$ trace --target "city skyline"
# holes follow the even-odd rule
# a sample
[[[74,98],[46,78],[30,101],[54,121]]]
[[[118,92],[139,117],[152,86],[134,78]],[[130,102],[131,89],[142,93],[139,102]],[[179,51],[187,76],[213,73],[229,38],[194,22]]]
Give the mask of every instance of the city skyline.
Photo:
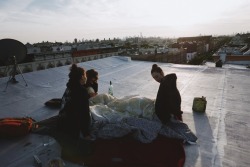
[[[214,0],[207,1],[203,0],[177,0],[175,1],[165,0],[97,0],[93,1],[89,0],[45,0],[41,1],[37,0],[9,0],[7,1],[0,1],[0,39],[6,38],[10,38],[18,40],[24,43],[35,43],[45,41],[56,42],[54,41],[63,42],[67,41],[71,42],[76,38],[79,40],[87,39],[122,38],[130,36],[140,36],[141,34],[146,37],[154,36],[159,37],[173,38],[189,36],[208,35],[231,35],[237,33],[245,33],[250,31],[250,1],[246,0],[222,0],[218,1]]]

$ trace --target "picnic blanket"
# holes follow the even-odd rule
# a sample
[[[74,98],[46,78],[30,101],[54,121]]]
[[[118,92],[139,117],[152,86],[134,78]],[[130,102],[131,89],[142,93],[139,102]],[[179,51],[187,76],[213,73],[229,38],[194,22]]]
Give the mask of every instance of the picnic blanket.
[[[155,114],[154,111],[154,106],[155,100],[136,95],[123,97],[119,99],[108,94],[100,94],[90,99],[90,109],[92,118],[91,129],[91,133],[92,137],[97,139],[91,142],[83,140],[73,141],[69,137],[62,134],[58,134],[53,131],[50,134],[55,137],[62,147],[61,157],[65,160],[93,167],[102,167],[106,166],[111,167],[142,167],[146,166],[165,167],[183,167],[185,162],[185,152],[183,146],[183,142],[196,142],[197,138],[188,127],[185,123],[172,119],[168,124],[163,125]],[[40,121],[38,125],[49,127],[48,130],[37,132],[41,134],[48,134],[57,121],[57,116],[42,121]]]

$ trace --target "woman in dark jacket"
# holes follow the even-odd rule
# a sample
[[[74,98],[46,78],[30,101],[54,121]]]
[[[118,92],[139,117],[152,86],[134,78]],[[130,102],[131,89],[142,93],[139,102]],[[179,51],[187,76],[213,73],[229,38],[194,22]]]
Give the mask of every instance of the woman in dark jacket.
[[[166,124],[170,119],[172,117],[181,121],[182,121],[182,117],[181,104],[181,97],[176,85],[177,76],[174,73],[164,76],[164,72],[162,70],[157,64],[153,64],[152,66],[151,73],[152,77],[158,82],[160,83],[160,84],[155,104],[155,110],[156,114],[163,124]]]
[[[67,87],[63,96],[62,101],[62,108],[59,114],[61,118],[59,124],[59,128],[64,132],[68,134],[72,137],[75,138],[79,138],[80,134],[81,133],[84,137],[88,138],[89,137],[90,117],[90,113],[88,95],[86,88],[84,86],[87,80],[85,71],[83,68],[79,67],[78,68],[76,64],[73,64],[70,70],[68,84],[67,82]]]

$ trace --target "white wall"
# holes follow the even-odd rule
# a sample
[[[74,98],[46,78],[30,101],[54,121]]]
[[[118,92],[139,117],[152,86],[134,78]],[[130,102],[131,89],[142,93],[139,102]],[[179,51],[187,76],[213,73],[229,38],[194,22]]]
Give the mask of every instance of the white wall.
[[[192,52],[194,53],[188,53],[186,54],[186,58],[187,62],[191,60],[195,57],[197,56],[197,52]]]

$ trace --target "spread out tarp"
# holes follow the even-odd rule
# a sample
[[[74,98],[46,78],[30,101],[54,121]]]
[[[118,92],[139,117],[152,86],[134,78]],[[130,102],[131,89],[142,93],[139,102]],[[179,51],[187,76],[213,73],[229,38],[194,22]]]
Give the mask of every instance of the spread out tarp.
[[[183,141],[189,141],[194,142],[197,140],[196,136],[192,133],[186,124],[179,121],[172,121],[167,125],[162,125],[155,115],[154,112],[154,101],[155,100],[139,96],[130,96],[119,99],[116,98],[107,94],[101,94],[90,99],[91,108],[90,108],[93,121],[91,131],[96,140],[90,143],[91,144],[82,143],[83,147],[79,145],[79,149],[84,150],[84,156],[71,154],[70,149],[62,148],[62,158],[77,163],[92,167],[162,167],[182,167],[185,162],[185,154],[183,146]],[[85,153],[89,151],[92,153],[87,154]]]
[[[94,141],[87,141],[80,139],[76,141],[71,141],[65,136],[54,136],[62,147],[62,152],[61,157],[66,160],[80,164],[84,164],[91,167],[139,167],[182,167],[185,162],[185,154],[183,146],[183,142],[196,142],[197,138],[191,131],[185,123],[179,121],[171,120],[167,125],[163,125],[157,118],[154,113],[154,100],[138,96],[131,96],[118,99],[107,94],[101,94],[89,100],[90,102],[90,108],[92,117],[91,134],[95,139]],[[52,123],[56,120],[56,116],[46,121],[41,121],[41,125],[48,125]]]
[[[79,164],[84,164],[90,167],[148,167],[146,166],[155,167],[183,167],[185,160],[185,152],[183,146],[183,140],[178,139],[168,138],[166,136],[158,135],[152,142],[148,143],[143,143],[135,139],[132,132],[125,136],[114,138],[106,139],[98,138],[93,141],[88,141],[79,139],[74,141],[67,135],[55,132],[50,133],[42,131],[39,134],[51,135],[53,137],[58,141],[61,146],[61,158],[68,161]],[[49,119],[43,121],[38,125],[44,125],[52,127],[56,121],[57,117],[53,117]]]

